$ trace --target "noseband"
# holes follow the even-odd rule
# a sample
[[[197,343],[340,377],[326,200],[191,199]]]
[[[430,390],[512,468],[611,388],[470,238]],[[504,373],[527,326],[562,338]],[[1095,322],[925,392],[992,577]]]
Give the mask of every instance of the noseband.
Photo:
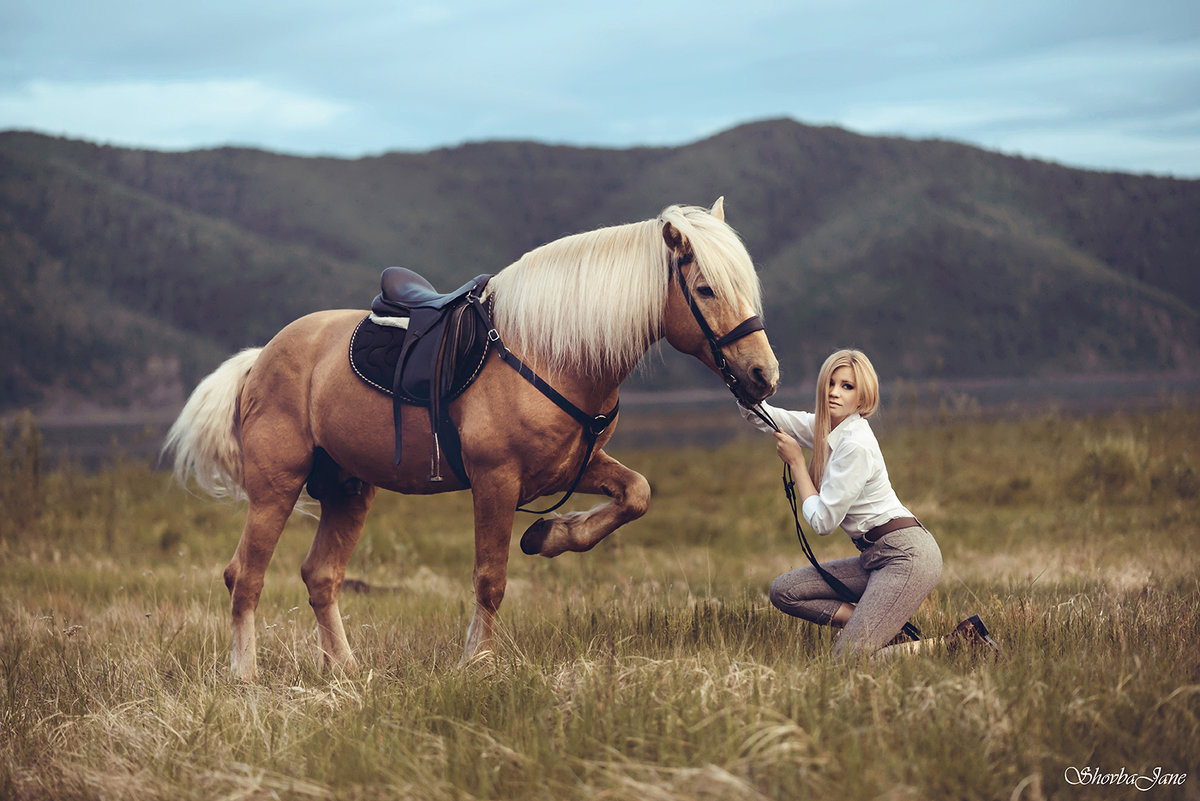
[[[681,291],[697,323],[709,346],[716,368],[720,373],[728,389],[737,396],[740,383],[732,371],[723,355],[723,348],[748,335],[764,329],[764,325],[758,314],[749,317],[723,336],[718,337],[709,325],[689,289],[681,268],[694,262],[694,256],[690,253],[682,258],[673,257],[671,268],[677,279]]]

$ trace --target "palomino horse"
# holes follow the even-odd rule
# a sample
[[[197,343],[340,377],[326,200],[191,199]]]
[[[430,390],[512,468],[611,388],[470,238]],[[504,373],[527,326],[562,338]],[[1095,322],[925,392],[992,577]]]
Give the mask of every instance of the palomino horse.
[[[169,433],[165,449],[174,452],[176,475],[217,496],[246,497],[248,508],[244,532],[223,577],[231,595],[232,675],[248,680],[256,673],[255,614],[269,560],[322,448],[336,464],[339,480],[362,491],[321,493],[319,525],[301,571],[317,621],[324,666],[355,669],[338,604],[346,567],[377,489],[421,495],[468,488],[454,475],[436,483],[429,480],[430,420],[424,408],[406,407],[402,413],[403,460],[394,464],[392,399],[358,379],[348,362],[348,345],[363,310],[315,312],[289,324],[264,347],[235,354],[198,385]],[[569,236],[533,250],[493,277],[485,291],[494,295],[494,334],[541,378],[589,416],[614,409],[620,385],[653,343],[664,337],[675,348],[720,371],[742,402],[752,405],[775,392],[779,364],[757,319],[762,300],[753,264],[737,234],[725,222],[721,199],[710,209],[670,206],[656,219]],[[611,424],[591,443],[579,423],[491,350],[475,382],[449,406],[473,498],[475,539],[474,612],[466,634],[464,662],[492,648],[494,617],[505,593],[510,541],[517,507],[541,496],[564,491],[577,479],[577,491],[608,496],[609,500],[589,510],[539,519],[523,534],[522,550],[548,557],[590,549],[618,527],[645,514],[651,494],[647,480],[601,450],[614,430]]]

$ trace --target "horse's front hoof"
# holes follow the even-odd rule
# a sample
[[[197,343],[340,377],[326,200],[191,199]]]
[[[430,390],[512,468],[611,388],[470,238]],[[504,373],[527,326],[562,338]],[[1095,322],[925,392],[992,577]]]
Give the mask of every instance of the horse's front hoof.
[[[360,667],[356,659],[352,655],[340,660],[324,655],[321,661],[321,673],[330,675],[341,678],[358,676],[361,672]]]
[[[552,527],[552,522],[544,518],[540,518],[529,526],[523,535],[520,542],[521,550],[527,555],[536,555],[540,554]]]

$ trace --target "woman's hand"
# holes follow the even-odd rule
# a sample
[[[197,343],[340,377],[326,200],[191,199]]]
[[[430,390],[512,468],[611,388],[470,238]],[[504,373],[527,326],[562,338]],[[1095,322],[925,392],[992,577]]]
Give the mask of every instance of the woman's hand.
[[[782,461],[792,466],[794,472],[798,473],[807,471],[803,450],[799,443],[790,435],[780,432],[775,433],[777,453]]]
[[[819,494],[809,474],[801,445],[792,437],[781,432],[776,432],[775,436],[778,456],[791,467],[792,479],[795,483],[796,498],[801,504],[809,497]]]

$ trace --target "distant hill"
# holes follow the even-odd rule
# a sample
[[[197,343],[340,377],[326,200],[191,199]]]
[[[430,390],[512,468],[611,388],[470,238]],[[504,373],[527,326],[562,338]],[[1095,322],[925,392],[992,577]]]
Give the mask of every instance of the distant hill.
[[[367,306],[383,266],[404,263],[447,289],[478,273],[498,271],[531,248],[570,233],[653,217],[671,202],[706,204],[725,194],[728,219],[740,231],[759,268],[766,291],[768,328],[788,382],[808,380],[825,354],[841,344],[864,347],[887,377],[948,378],[1200,370],[1200,181],[1083,171],[946,142],[879,138],[778,120],[748,124],[684,147],[602,150],[503,141],[358,159],[304,158],[232,148],[176,153],[123,149],[20,132],[0,132],[0,337],[7,355],[0,368],[0,409],[86,402],[101,406],[169,407],[229,351],[263,343],[289,320],[322,308]],[[675,354],[665,354],[633,380],[640,387],[712,386],[715,381]]]

